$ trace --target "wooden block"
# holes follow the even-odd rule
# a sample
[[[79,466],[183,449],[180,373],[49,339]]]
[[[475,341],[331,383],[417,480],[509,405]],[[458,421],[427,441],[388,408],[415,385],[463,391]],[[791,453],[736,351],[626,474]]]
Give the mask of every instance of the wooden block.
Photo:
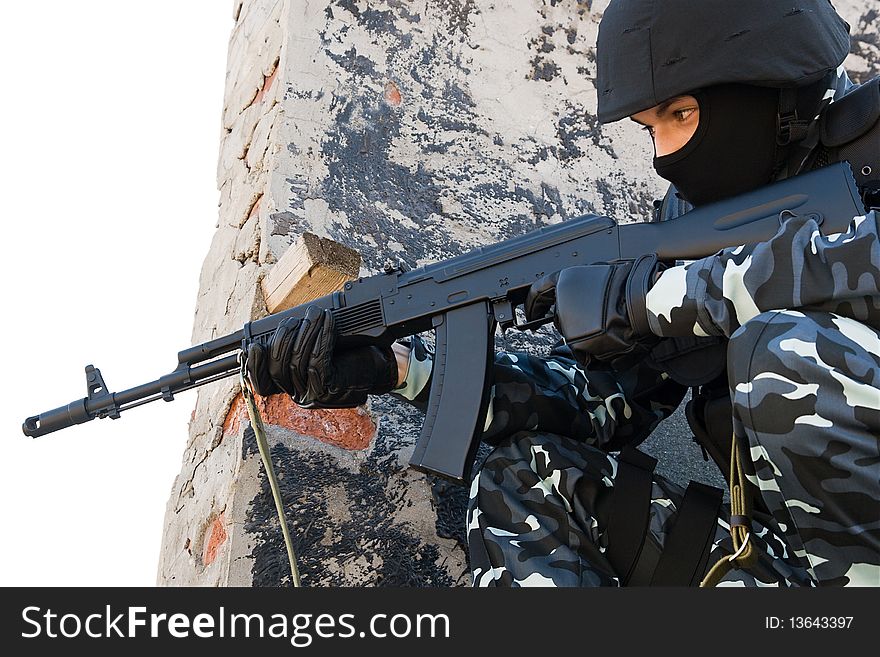
[[[360,270],[361,258],[359,253],[334,241],[305,231],[296,243],[289,248],[262,280],[262,288],[268,311],[273,313],[303,304],[342,288],[345,282],[357,278]]]

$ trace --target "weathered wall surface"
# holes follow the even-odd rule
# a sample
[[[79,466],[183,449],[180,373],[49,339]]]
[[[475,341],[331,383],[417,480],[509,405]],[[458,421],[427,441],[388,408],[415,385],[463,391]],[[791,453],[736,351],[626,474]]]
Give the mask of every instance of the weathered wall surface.
[[[874,0],[834,0],[832,4],[851,26],[852,43],[850,56],[846,60],[845,64],[853,80],[860,83],[880,75],[880,5]]]
[[[258,281],[305,230],[357,249],[363,256],[362,274],[374,273],[388,257],[418,266],[584,213],[610,214],[623,222],[642,219],[664,187],[651,171],[649,139],[629,122],[601,127],[596,120],[594,37],[606,0],[321,0],[236,0],[230,44],[218,174],[220,204],[217,231],[204,263],[192,339],[196,343],[233,331],[266,312]],[[422,420],[417,412],[392,400],[374,398],[368,408],[345,411],[303,411],[278,395],[261,401],[305,585],[466,585],[461,491],[427,479],[405,467]],[[181,471],[170,496],[157,583],[164,585],[276,585],[290,583],[274,507],[235,380],[200,387]],[[837,3],[854,27],[853,68],[860,77],[878,73],[877,13],[871,0],[848,0]],[[697,448],[678,442],[681,458],[695,458]],[[682,440],[681,417],[671,420],[671,437]],[[527,345],[515,335],[511,347]]]

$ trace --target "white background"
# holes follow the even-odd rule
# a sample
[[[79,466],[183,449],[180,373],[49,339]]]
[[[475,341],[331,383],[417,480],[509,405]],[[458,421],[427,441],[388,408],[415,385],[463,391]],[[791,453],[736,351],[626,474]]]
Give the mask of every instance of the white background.
[[[99,419],[36,439],[26,438],[20,429],[24,418],[86,396],[84,365],[99,366],[110,390],[117,391],[153,380],[175,368],[177,351],[189,345],[201,266],[215,229],[219,196],[215,183],[228,41],[234,24],[230,0],[152,0],[145,2],[43,0],[4,3],[0,24],[0,206],[2,221],[2,378],[0,404],[2,459],[0,482],[0,585],[154,586],[166,503],[184,451],[195,391],[183,393],[171,404],[159,401],[123,413],[120,420]]]

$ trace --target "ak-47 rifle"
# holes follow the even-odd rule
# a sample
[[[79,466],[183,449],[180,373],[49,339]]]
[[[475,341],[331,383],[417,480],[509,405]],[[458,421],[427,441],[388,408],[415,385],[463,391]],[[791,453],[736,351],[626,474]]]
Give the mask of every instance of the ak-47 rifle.
[[[493,336],[497,328],[527,330],[550,322],[552,317],[517,325],[516,309],[523,304],[530,285],[541,276],[571,266],[656,254],[661,261],[690,260],[708,256],[724,248],[771,239],[787,215],[815,215],[826,234],[845,231],[852,218],[865,213],[849,164],[841,163],[778,182],[749,193],[697,208],[674,220],[620,225],[609,217],[590,215],[575,218],[414,270],[391,266],[381,273],[346,283],[343,289],[316,300],[245,324],[240,331],[179,351],[177,368],[160,379],[111,394],[97,368],[86,366],[87,397],[24,420],[23,432],[33,438],[100,417],[119,418],[122,411],[159,399],[171,401],[176,394],[241,372],[241,356],[253,340],[266,344],[284,319],[303,317],[309,304],[333,310],[340,347],[385,343],[432,329],[435,333],[433,377],[425,419],[410,464],[414,468],[462,483],[467,480],[484,425],[488,401],[487,377],[493,359]]]

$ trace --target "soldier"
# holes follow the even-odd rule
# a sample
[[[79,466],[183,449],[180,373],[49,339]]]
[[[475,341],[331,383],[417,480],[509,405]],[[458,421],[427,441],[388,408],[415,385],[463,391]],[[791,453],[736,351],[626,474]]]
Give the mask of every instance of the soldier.
[[[494,447],[472,482],[467,519],[469,554],[474,586],[721,585],[761,586],[880,585],[880,241],[875,211],[853,219],[846,233],[825,236],[811,217],[790,216],[770,241],[726,250],[689,264],[661,263],[652,257],[566,269],[534,283],[525,306],[528,320],[552,311],[564,342],[543,359],[526,353],[497,352],[492,376],[493,392],[484,440]],[[613,0],[601,20],[597,47],[599,120],[605,124],[629,117],[647,129],[655,147],[654,167],[671,185],[653,220],[668,220],[694,207],[735,195],[842,159],[851,162],[867,207],[880,207],[880,79],[853,86],[841,65],[849,49],[849,28],[827,0],[803,0],[795,7],[780,0]],[[334,352],[333,317],[314,308],[303,321],[280,326],[268,353],[255,346],[248,358],[260,394],[285,391],[302,404],[329,407],[362,404],[368,395],[392,392],[417,404],[425,400],[431,368],[430,354],[416,336],[407,344]],[[656,461],[635,449],[682,401],[690,387],[694,391],[686,412],[692,429],[731,485],[731,504],[722,504],[720,491],[693,482],[685,489],[652,472]],[[565,330],[573,313],[604,319],[604,331],[584,337]],[[575,299],[556,291],[575,288],[605,291]]]

